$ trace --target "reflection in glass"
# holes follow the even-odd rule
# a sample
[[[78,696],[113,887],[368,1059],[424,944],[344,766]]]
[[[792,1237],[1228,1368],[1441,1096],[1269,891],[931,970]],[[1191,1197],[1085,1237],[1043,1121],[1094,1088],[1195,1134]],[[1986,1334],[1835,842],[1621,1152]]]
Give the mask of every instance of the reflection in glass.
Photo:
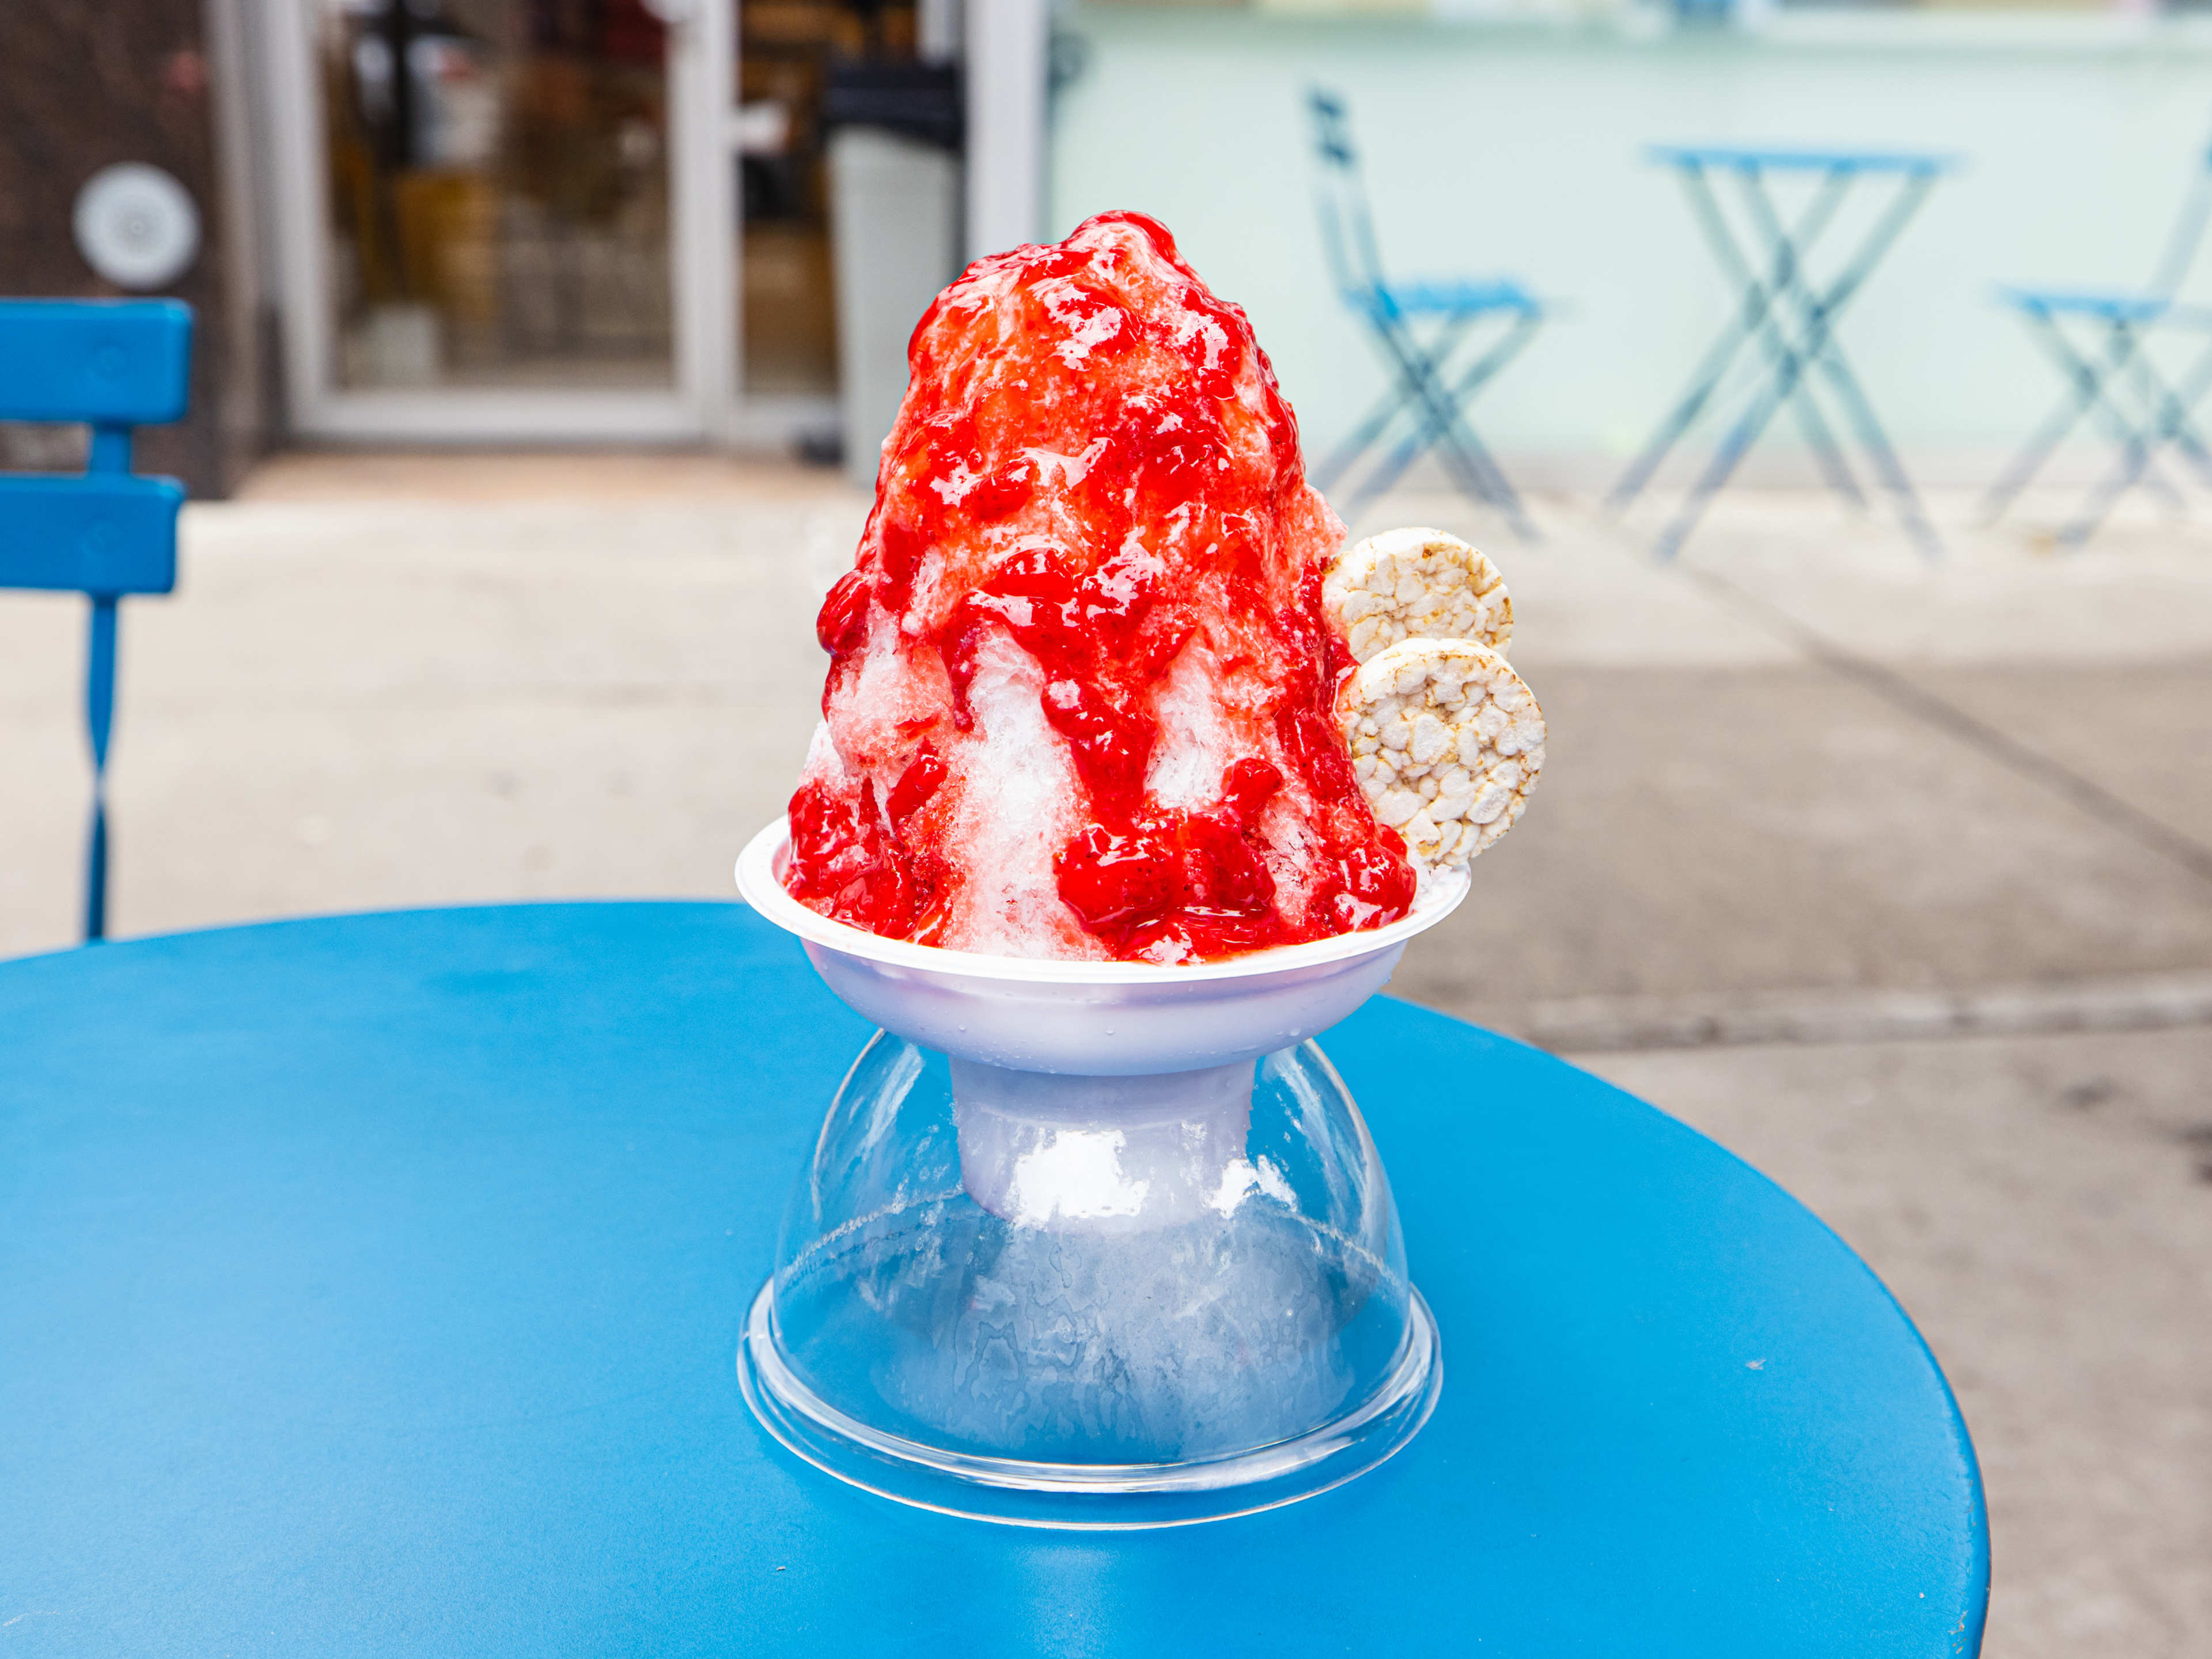
[[[325,0],[320,41],[325,105],[340,383],[349,387],[558,386],[666,386],[672,380],[665,29],[639,0]]]
[[[744,392],[757,396],[835,393],[838,373],[823,106],[828,70],[834,63],[911,61],[915,49],[915,10],[911,3],[862,3],[858,0],[744,0],[739,6],[736,131],[741,224],[739,301]]]

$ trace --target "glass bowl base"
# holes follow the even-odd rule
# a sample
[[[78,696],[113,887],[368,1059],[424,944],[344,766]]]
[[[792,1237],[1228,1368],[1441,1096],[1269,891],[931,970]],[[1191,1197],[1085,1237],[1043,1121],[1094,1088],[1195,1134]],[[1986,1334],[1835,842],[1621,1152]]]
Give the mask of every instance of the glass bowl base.
[[[740,1390],[750,1409],[774,1438],[795,1455],[852,1486],[915,1507],[1000,1523],[1066,1529],[1108,1530],[1167,1527],[1231,1517],[1284,1505],[1342,1485],[1383,1462],[1414,1437],[1434,1409],[1442,1383],[1441,1351],[1434,1319],[1418,1291],[1410,1292],[1403,1343],[1396,1358],[1367,1393],[1327,1421],[1294,1437],[1242,1452],[1184,1461],[1114,1464],[1035,1462],[940,1448],[871,1427],[842,1413],[809,1388],[779,1351],[771,1285],[764,1286],[751,1308],[737,1358]]]

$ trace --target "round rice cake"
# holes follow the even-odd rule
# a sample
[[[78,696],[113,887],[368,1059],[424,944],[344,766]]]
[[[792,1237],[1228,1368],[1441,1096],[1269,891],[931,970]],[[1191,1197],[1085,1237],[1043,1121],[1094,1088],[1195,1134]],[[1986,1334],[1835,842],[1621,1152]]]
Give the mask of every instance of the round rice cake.
[[[1350,748],[1356,775],[1378,819],[1403,836],[1417,864],[1430,870],[1462,865],[1493,843],[1519,817],[1543,763],[1546,732],[1541,711],[1529,690],[1497,651],[1469,640],[1406,639],[1370,659],[1347,682],[1339,702],[1339,719]]]
[[[1340,553],[1323,576],[1323,605],[1360,663],[1407,638],[1472,641],[1504,655],[1512,633],[1512,606],[1500,574],[1488,557],[1463,541],[1437,530],[1419,526],[1393,530],[1365,539]]]

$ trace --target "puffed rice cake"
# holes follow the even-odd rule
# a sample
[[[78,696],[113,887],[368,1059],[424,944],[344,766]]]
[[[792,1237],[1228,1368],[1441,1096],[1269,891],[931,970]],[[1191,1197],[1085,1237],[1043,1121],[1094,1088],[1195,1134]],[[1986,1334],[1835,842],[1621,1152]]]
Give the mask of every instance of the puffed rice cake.
[[[1363,663],[1407,638],[1469,641],[1505,655],[1512,634],[1513,609],[1500,574],[1487,556],[1459,538],[1431,528],[1416,526],[1394,530],[1369,538],[1341,551],[1323,576],[1323,603],[1358,660]]]
[[[1379,821],[1400,831],[1418,864],[1431,870],[1462,865],[1495,842],[1520,816],[1544,761],[1545,727],[1541,710],[1528,689],[1497,650],[1470,640],[1411,638],[1391,644],[1367,660],[1346,683],[1339,702],[1339,720],[1352,752],[1355,773]]]

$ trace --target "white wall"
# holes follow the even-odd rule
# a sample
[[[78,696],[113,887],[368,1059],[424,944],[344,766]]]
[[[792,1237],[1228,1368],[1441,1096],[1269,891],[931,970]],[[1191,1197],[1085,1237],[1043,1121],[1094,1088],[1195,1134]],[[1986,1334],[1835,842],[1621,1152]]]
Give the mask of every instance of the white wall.
[[[1733,297],[1694,229],[1678,185],[1644,155],[1651,142],[1751,142],[1942,150],[1962,156],[1846,318],[1843,341],[1893,434],[1923,475],[1982,477],[2042,414],[2059,383],[1991,295],[2000,281],[2104,286],[2146,280],[2212,131],[2212,41],[2192,26],[1896,17],[1786,18],[1761,37],[1531,30],[1416,20],[1312,20],[1091,8],[1060,18],[1088,46],[1088,68],[1058,100],[1051,148],[1050,222],[1057,235],[1094,210],[1127,205],[1159,216],[1213,287],[1246,307],[1299,414],[1310,453],[1342,432],[1383,386],[1382,369],[1326,282],[1314,213],[1303,89],[1318,81],[1349,96],[1389,261],[1408,275],[1513,272],[1564,309],[1479,406],[1482,430],[1526,463],[1590,482],[1633,449],[1680,391]],[[2212,246],[2192,286],[2212,296]]]

